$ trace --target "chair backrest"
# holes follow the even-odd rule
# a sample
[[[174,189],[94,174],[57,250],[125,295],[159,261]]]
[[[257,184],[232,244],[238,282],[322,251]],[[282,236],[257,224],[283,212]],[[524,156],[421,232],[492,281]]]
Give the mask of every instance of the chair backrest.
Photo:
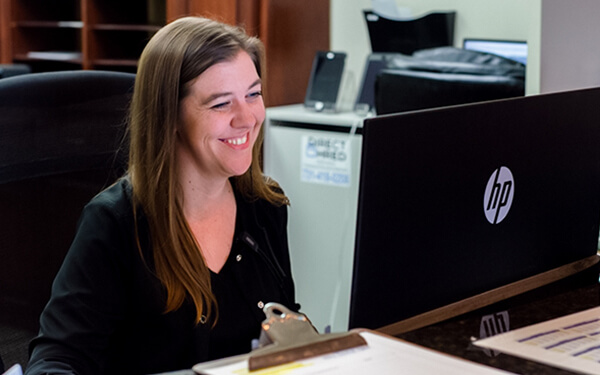
[[[363,12],[368,28],[372,52],[395,52],[410,55],[417,50],[445,46],[453,45],[454,37],[454,29],[456,12],[452,11],[444,12],[432,12],[416,18],[398,20],[386,18],[373,12],[372,10],[364,10]]]
[[[4,79],[0,81],[0,172],[0,183],[44,175],[53,175],[57,173],[106,167],[107,157],[120,148],[124,128],[123,124],[135,75],[130,73],[98,71],[65,71],[63,72],[33,73]]]
[[[66,71],[28,74],[0,80],[0,307],[0,330],[10,330],[5,336],[31,338],[37,333],[38,317],[49,297],[52,281],[72,241],[77,220],[84,205],[103,188],[111,184],[126,168],[127,144],[124,140],[126,114],[135,78],[135,74],[103,71]],[[8,365],[6,351],[2,354]]]
[[[31,67],[25,64],[0,64],[0,78],[6,78],[23,74],[27,74],[32,72]]]

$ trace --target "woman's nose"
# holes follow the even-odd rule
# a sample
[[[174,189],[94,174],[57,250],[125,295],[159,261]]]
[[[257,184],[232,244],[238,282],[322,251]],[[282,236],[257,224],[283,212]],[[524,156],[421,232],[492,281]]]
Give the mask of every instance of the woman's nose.
[[[256,104],[252,105],[244,102],[237,105],[235,111],[234,115],[231,122],[232,127],[251,127],[256,124],[257,120],[255,112],[257,111]]]

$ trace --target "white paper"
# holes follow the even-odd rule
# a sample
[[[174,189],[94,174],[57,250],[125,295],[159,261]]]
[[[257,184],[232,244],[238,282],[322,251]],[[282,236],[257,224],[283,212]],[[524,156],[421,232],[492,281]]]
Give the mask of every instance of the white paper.
[[[20,365],[21,364],[15,364],[3,373],[3,375],[23,375],[22,368]]]
[[[78,60],[82,58],[82,53],[75,51],[31,51],[27,53],[27,57],[34,59],[41,59],[59,61]]]
[[[590,374],[600,374],[600,307],[590,309],[570,315],[487,338],[475,342],[475,345],[499,351],[520,357],[569,370]]]
[[[389,19],[406,19],[412,17],[412,13],[409,7],[400,7],[397,5],[395,0],[372,0],[372,6],[374,13],[375,13]]]
[[[435,374],[456,375],[467,375],[472,374],[483,375],[510,374],[503,371],[457,358],[399,340],[368,332],[361,333],[369,345],[303,360],[262,370],[252,371],[251,375],[281,375],[326,374],[362,375],[366,374],[389,375],[396,375],[400,373],[415,375]],[[194,370],[202,374],[211,375],[242,375],[249,374],[246,360],[240,360],[235,363],[211,369],[199,371],[202,365],[198,365]]]

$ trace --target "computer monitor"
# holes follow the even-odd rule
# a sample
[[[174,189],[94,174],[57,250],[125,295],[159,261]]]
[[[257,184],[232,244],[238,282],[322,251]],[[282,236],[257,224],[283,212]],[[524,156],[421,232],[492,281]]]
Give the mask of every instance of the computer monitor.
[[[600,106],[600,89],[589,89],[409,112],[366,119],[363,128],[361,167],[349,328],[362,327],[373,329],[394,325],[398,322],[583,259],[596,260],[600,215]]]
[[[334,112],[337,108],[337,104],[339,97],[339,93],[345,66],[346,53],[342,52],[324,51],[317,51],[314,58],[304,102],[305,107],[319,111],[325,110]]]
[[[463,42],[463,47],[464,49],[490,53],[514,60],[522,63],[526,65],[527,63],[528,49],[527,42],[523,41],[496,40],[488,39],[476,39],[466,38]]]
[[[399,55],[396,53],[373,53],[368,56],[366,60],[360,85],[354,108],[356,112],[367,112],[375,110],[375,84],[377,77],[381,70],[387,68],[389,62],[393,57]]]

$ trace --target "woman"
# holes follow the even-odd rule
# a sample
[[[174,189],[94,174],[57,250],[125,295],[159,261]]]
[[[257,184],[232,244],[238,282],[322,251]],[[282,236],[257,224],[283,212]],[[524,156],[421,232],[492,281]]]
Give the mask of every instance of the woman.
[[[259,337],[264,303],[278,302],[296,310],[286,234],[288,200],[274,182],[264,177],[258,164],[265,110],[261,94],[262,44],[236,28],[203,18],[186,17],[165,26],[149,41],[140,58],[129,118],[130,156],[128,174],[92,200],[84,209],[73,244],[54,283],[51,298],[41,317],[41,332],[31,345],[32,355],[26,374],[76,373],[81,374],[148,374],[188,368],[199,362],[250,351],[251,339]]]

